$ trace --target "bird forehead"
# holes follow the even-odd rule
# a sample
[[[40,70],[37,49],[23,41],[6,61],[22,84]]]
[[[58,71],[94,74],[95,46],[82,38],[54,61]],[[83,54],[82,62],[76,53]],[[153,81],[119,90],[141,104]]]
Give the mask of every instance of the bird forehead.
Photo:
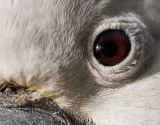
[[[87,27],[93,20],[93,19],[101,9],[100,9],[103,4],[103,1],[99,1],[94,0],[88,1],[78,1],[70,0],[66,1],[52,0],[41,0],[37,1],[33,0],[0,0],[0,26],[1,30],[0,31],[0,35],[1,41],[7,41],[3,39],[9,39],[13,42],[15,47],[16,44],[23,44],[26,48],[26,44],[30,44],[32,46],[36,46],[41,44],[45,47],[52,46],[55,52],[55,47],[60,48],[64,45],[63,49],[68,50],[67,48],[68,46],[70,50],[73,44],[80,44],[79,39],[83,39],[84,30],[88,30]]]
[[[86,1],[78,1],[70,0],[66,1],[54,0],[41,0],[37,1],[31,0],[3,0],[1,1],[0,2],[0,16],[4,18],[8,18],[7,17],[14,20],[18,18],[19,18],[19,24],[22,20],[24,23],[24,20],[28,22],[28,23],[32,23],[30,22],[37,24],[37,21],[39,25],[40,23],[41,28],[47,24],[50,26],[54,26],[51,28],[58,29],[56,28],[62,29],[67,26],[69,26],[70,29],[71,27],[71,26],[78,22],[82,24],[83,22],[84,24],[87,19],[87,18],[92,17],[96,10],[98,12],[99,3],[103,4],[101,3],[103,2],[97,2],[96,0]]]

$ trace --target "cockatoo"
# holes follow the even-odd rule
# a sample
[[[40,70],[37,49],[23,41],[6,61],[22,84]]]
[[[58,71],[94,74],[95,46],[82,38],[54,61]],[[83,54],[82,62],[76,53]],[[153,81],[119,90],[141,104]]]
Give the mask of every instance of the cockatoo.
[[[104,125],[160,125],[160,55],[159,51],[160,45],[160,0],[141,0],[137,1],[125,0],[0,0],[0,92],[1,90],[0,99],[0,120],[2,125],[10,124],[23,124],[18,121],[24,121],[29,124],[50,124],[59,125],[64,122],[67,118],[75,125],[89,124]],[[19,110],[19,113],[26,114],[21,112],[18,107],[22,109],[26,106],[37,109],[36,105],[40,105],[43,110],[39,115],[34,118],[34,112],[27,115],[18,115],[16,111]],[[49,116],[55,115],[55,119],[59,122],[49,122],[45,114],[51,112]],[[51,105],[44,109],[46,103]],[[13,123],[13,118],[16,119],[17,123]],[[59,110],[54,114],[56,108]],[[34,111],[38,112],[40,108]],[[63,115],[68,117],[62,117]]]

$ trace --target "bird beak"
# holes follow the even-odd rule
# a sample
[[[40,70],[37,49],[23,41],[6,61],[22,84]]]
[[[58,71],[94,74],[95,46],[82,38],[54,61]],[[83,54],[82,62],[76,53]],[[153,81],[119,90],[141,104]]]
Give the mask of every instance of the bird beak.
[[[42,99],[31,102],[29,102],[23,106],[15,107],[14,106],[9,108],[7,107],[0,107],[0,121],[1,125],[5,125],[6,123],[12,125],[20,125],[24,124],[31,125],[35,124],[39,125],[43,124],[44,125],[75,125],[74,122],[76,123],[76,119],[63,110],[59,108],[56,104],[49,100],[44,98]],[[3,97],[1,96],[0,96],[1,99]]]
[[[44,125],[96,125],[92,122],[93,121],[88,119],[82,118],[71,113],[67,111],[60,108],[59,107],[55,102],[50,100],[50,99],[43,98],[32,101],[29,101],[23,105],[19,105],[19,106],[11,104],[13,97],[9,97],[0,93],[0,121],[1,125],[5,125],[6,123],[12,125],[20,125],[24,124],[31,125],[35,124],[39,125],[43,124]],[[9,107],[5,105],[10,105]],[[47,95],[49,94],[47,93],[46,93]],[[3,100],[3,104],[2,102]]]
[[[56,103],[56,100],[63,96],[65,91],[61,90],[53,92],[47,91],[49,89],[40,89],[34,93],[32,90],[28,89],[23,89],[23,93],[21,93],[19,88],[16,88],[18,86],[13,86],[15,87],[14,94],[11,87],[10,90],[11,90],[9,94],[4,93],[5,89],[9,84],[7,83],[5,84],[1,84],[0,88],[0,123],[1,125],[5,125],[6,123],[12,125],[20,125],[24,124],[31,125],[35,124],[40,125],[42,124],[45,125],[94,125],[94,123],[90,119],[80,117],[76,115],[73,115],[77,113],[70,113],[70,112],[60,108]]]

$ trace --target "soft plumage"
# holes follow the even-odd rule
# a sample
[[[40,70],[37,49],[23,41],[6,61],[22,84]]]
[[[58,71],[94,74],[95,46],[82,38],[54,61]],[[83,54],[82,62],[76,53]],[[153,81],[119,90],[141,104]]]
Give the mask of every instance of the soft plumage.
[[[1,83],[6,85],[13,84],[30,93],[29,99],[27,94],[23,94],[23,99],[32,100],[43,97],[49,98],[55,101],[61,107],[81,115],[92,119],[98,125],[149,125],[160,125],[160,76],[159,72],[160,68],[159,42],[160,18],[159,12],[160,5],[158,0],[143,0],[139,1],[121,0],[61,0],[0,0],[0,75]],[[115,28],[125,30],[129,35],[136,49],[131,52],[135,52],[138,57],[132,60],[132,55],[129,56],[127,61],[114,67],[105,67],[98,63],[93,56],[92,48],[94,38],[102,29],[106,30]],[[134,63],[127,64],[134,60],[140,62]],[[21,99],[17,103],[21,103]]]

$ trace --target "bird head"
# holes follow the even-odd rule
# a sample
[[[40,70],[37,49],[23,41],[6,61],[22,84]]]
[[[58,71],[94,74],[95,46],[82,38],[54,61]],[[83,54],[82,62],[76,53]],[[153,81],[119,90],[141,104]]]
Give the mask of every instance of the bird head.
[[[0,0],[0,68],[1,92],[8,95],[11,99],[9,103],[3,100],[3,105],[7,104],[11,105],[23,105],[27,103],[44,97],[49,99],[56,103],[61,109],[65,109],[84,117],[91,118],[98,125],[113,125],[120,124],[127,125],[133,123],[136,125],[148,124],[158,125],[160,114],[160,99],[159,95],[160,91],[159,65],[160,61],[159,56],[159,34],[160,24],[159,7],[158,0],[150,0],[134,1],[124,0],[120,1],[116,0],[90,0],[86,1],[82,0],[77,1],[73,0]]]

